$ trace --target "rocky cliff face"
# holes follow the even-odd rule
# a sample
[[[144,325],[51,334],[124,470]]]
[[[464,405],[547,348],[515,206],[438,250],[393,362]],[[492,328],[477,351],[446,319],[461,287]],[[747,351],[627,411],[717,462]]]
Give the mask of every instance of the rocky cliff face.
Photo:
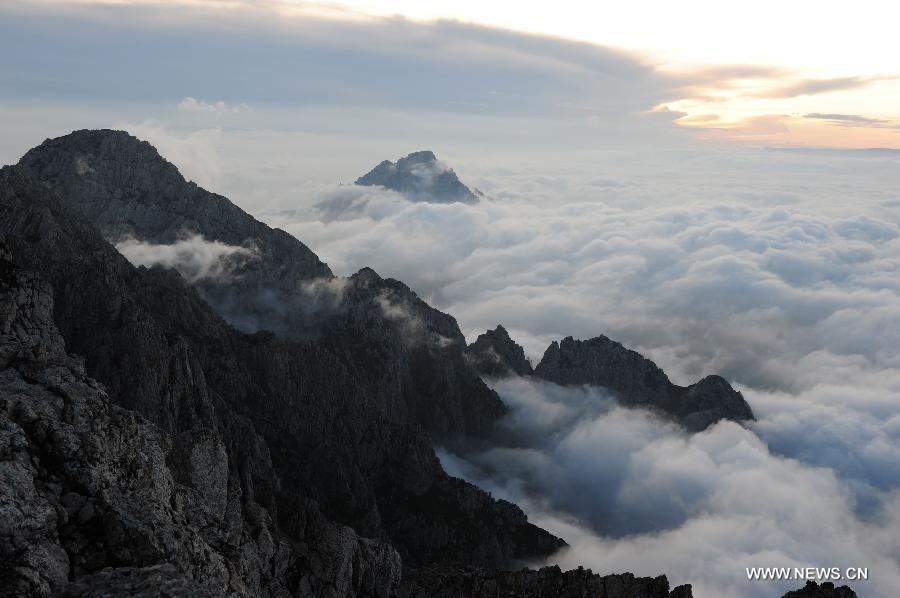
[[[485,435],[507,410],[496,393],[487,387],[465,360],[465,340],[454,318],[429,306],[404,284],[392,279],[383,279],[371,269],[364,268],[349,279],[343,290],[340,303],[334,313],[323,319],[319,343],[341,359],[348,369],[390,417],[420,425],[437,439],[450,440],[457,434]]]
[[[613,392],[623,404],[655,410],[678,421],[690,430],[701,430],[721,419],[740,421],[753,419],[752,411],[740,392],[736,391],[720,376],[709,376],[688,387],[674,385],[656,364],[604,336],[584,341],[568,337],[549,346],[534,373],[536,377],[562,385],[588,385],[604,387]]]
[[[361,539],[351,529],[328,522],[311,503],[305,506],[308,537],[302,546],[287,540],[264,508],[244,494],[218,430],[211,428],[171,437],[135,412],[113,405],[101,384],[86,375],[82,362],[64,352],[64,342],[54,325],[51,287],[33,273],[15,267],[7,254],[0,256],[0,474],[0,594],[21,596],[80,595],[125,595],[164,590],[170,595],[297,595],[390,595],[397,591],[401,575],[399,555],[386,543]]]
[[[530,375],[533,371],[532,366],[526,357],[523,348],[513,341],[506,330],[502,325],[498,325],[495,330],[489,330],[477,337],[476,341],[469,345],[466,350],[466,356],[473,368],[481,375],[487,377],[500,377],[510,375]]]
[[[457,202],[470,203],[477,203],[479,197],[460,181],[454,171],[438,161],[434,153],[426,150],[412,153],[394,163],[386,160],[382,162],[369,172],[356,180],[355,184],[365,186],[380,186],[399,192],[411,200],[428,202],[447,203]]]

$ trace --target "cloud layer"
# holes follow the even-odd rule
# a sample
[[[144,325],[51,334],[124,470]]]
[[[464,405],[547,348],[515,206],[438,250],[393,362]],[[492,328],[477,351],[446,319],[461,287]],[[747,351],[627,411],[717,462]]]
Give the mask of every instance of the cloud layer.
[[[269,213],[266,218],[308,242],[339,273],[365,265],[408,282],[421,295],[457,318],[469,338],[501,322],[535,359],[551,340],[570,334],[583,339],[603,333],[650,356],[681,384],[715,372],[738,384],[759,418],[746,429],[726,422],[694,437],[648,414],[620,409],[601,392],[516,380],[492,383],[513,411],[494,447],[463,455],[441,455],[446,468],[524,506],[531,517],[573,544],[556,559],[564,566],[588,565],[599,571],[667,572],[674,583],[693,582],[698,596],[770,597],[800,584],[746,581],[745,566],[869,566],[871,582],[853,584],[866,595],[888,595],[900,580],[900,549],[895,538],[900,525],[900,421],[897,398],[900,387],[900,205],[896,156],[892,152],[746,151],[645,153],[634,164],[628,151],[606,153],[604,161],[530,172],[455,168],[463,181],[486,190],[488,198],[475,206],[412,203],[393,193],[347,186],[322,191],[307,200],[309,208]]]

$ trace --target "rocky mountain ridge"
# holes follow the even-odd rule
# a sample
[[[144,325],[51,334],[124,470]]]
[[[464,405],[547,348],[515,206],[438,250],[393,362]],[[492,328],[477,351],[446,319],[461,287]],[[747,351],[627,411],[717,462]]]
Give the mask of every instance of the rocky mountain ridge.
[[[554,341],[547,349],[538,365],[532,369],[524,354],[524,350],[512,340],[501,325],[494,330],[482,334],[466,350],[466,357],[479,373],[487,378],[514,375],[529,376],[564,386],[595,386],[610,390],[623,405],[653,410],[680,423],[690,431],[700,431],[722,419],[739,421],[753,420],[753,413],[743,396],[721,377],[710,375],[687,387],[674,385],[657,365],[643,356],[604,336],[582,341],[567,337],[560,342]]]
[[[228,538],[213,547],[227,574],[206,580],[227,595],[332,595],[307,589],[335,583],[337,573],[312,578],[316,566],[303,550],[327,549],[328,568],[347,562],[355,572],[363,569],[353,563],[352,537],[342,530],[334,540],[318,535],[317,529],[352,530],[403,557],[403,566],[451,561],[496,566],[552,553],[562,542],[529,524],[520,510],[444,473],[419,425],[393,420],[332,352],[318,345],[284,340],[270,333],[243,334],[229,327],[177,273],[163,268],[135,268],[123,258],[83,216],[67,208],[66,201],[24,169],[13,167],[0,170],[0,226],[18,268],[40,273],[54,293],[53,319],[69,349],[84,355],[87,372],[103,384],[110,402],[148,420],[171,447],[189,447],[165,457],[177,470],[195,439],[210,438],[217,461],[203,468],[227,472],[224,494],[235,514],[227,521],[213,525],[213,531]],[[90,560],[83,574],[93,574],[105,567],[142,567],[172,563],[181,574],[200,582],[195,569],[210,558],[179,557],[165,549],[137,559],[133,553],[120,552],[121,534],[101,528],[94,541],[102,558]],[[130,520],[152,517],[152,510],[140,496],[132,496],[136,511]],[[375,595],[375,589],[343,584],[334,595]],[[27,567],[21,563],[5,570],[16,579]],[[56,535],[55,521],[47,520],[41,534]],[[46,586],[34,586],[31,595],[46,595]],[[394,578],[386,564],[382,575]],[[30,543],[26,538],[10,545]]]
[[[711,375],[687,387],[674,385],[657,365],[639,354],[604,336],[600,336],[584,341],[574,340],[571,336],[550,344],[534,373],[536,377],[562,385],[587,385],[603,387],[611,391],[624,405],[650,408],[674,419],[690,430],[699,431],[722,419],[741,421],[754,419],[752,411],[740,392],[734,390],[727,381],[717,375]]]

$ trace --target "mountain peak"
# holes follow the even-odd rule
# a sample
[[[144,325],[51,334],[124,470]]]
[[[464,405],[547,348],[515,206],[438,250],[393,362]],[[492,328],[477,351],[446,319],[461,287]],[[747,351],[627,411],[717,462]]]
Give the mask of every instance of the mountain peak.
[[[523,376],[532,374],[532,367],[526,356],[522,347],[512,340],[504,326],[498,324],[496,329],[487,331],[477,337],[476,341],[468,346],[466,350],[466,357],[469,362],[482,376],[493,377],[501,377],[513,374]]]
[[[437,162],[437,158],[433,151],[429,150],[420,150],[409,154],[405,157],[398,160],[397,165],[400,166],[410,164],[417,164]]]
[[[402,194],[412,201],[443,203],[461,202],[466,203],[477,203],[478,197],[474,192],[461,182],[453,170],[438,160],[434,152],[427,150],[419,150],[399,159],[395,163],[388,160],[383,161],[366,174],[356,180],[355,184],[363,186],[381,186]]]
[[[19,165],[32,168],[54,161],[58,163],[61,156],[69,158],[65,165],[75,169],[82,176],[93,172],[95,167],[86,159],[89,156],[104,163],[103,167],[108,167],[110,163],[125,163],[132,164],[136,162],[150,163],[170,169],[177,174],[177,168],[163,158],[151,144],[136,137],[125,131],[109,129],[81,129],[59,137],[46,139],[39,145],[28,151],[19,161]]]

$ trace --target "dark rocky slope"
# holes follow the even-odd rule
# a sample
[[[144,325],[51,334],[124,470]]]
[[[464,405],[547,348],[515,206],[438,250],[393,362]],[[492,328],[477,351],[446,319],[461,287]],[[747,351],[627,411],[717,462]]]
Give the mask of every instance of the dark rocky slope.
[[[412,153],[394,163],[387,160],[381,162],[369,172],[356,180],[354,184],[364,186],[380,186],[399,192],[411,200],[428,202],[447,203],[457,202],[470,203],[478,203],[478,196],[459,180],[454,171],[440,163],[433,152],[425,150]]]
[[[734,390],[727,381],[718,376],[709,376],[690,386],[683,387],[673,384],[662,370],[651,361],[604,336],[584,341],[574,340],[571,336],[550,345],[533,373],[536,377],[562,385],[588,385],[605,387],[616,395],[622,404],[652,409],[672,418],[691,430],[701,430],[721,419],[740,421],[753,419],[752,411],[740,392]]]
[[[215,429],[197,430],[173,438],[134,412],[113,405],[102,386],[86,375],[82,362],[66,353],[63,340],[54,326],[51,287],[34,274],[13,266],[3,247],[0,260],[0,486],[0,594],[12,596],[47,596],[53,591],[68,595],[133,595],[139,591],[164,591],[173,596],[224,595],[385,595],[396,593],[401,576],[399,555],[387,543],[359,538],[351,529],[328,522],[312,504],[305,505],[305,536],[300,544],[282,535],[266,510],[243,493],[225,445]]]
[[[244,302],[261,285],[273,283],[278,294],[316,281],[335,282],[325,266],[300,243],[256,222],[227,201],[186,183],[155,151],[122,132],[80,132],[36,147],[18,166],[0,170],[0,229],[16,265],[3,261],[1,365],[1,429],[11,434],[0,459],[4,480],[0,504],[2,538],[1,586],[21,594],[120,595],[158,586],[178,595],[411,596],[432,596],[426,572],[445,566],[467,584],[464,566],[495,568],[546,556],[563,542],[528,523],[521,510],[443,472],[431,448],[432,439],[487,433],[505,408],[466,362],[464,341],[454,319],[428,306],[404,285],[364,269],[343,284],[328,310],[316,313],[312,336],[237,331],[209,305],[222,298],[202,284],[190,285],[172,269],[134,267],[108,242],[121,230],[161,244],[189,232],[233,244],[253,243],[266,249],[233,298],[250,313],[263,306]],[[553,586],[581,596],[594,587],[594,577],[565,573]],[[542,595],[549,574],[519,573],[515,588],[524,595]],[[301,301],[279,320],[289,324],[308,315]],[[507,578],[496,569],[478,569],[475,579]],[[225,317],[241,316],[218,305]]]
[[[466,350],[466,356],[470,364],[481,375],[487,377],[500,377],[512,374],[521,376],[530,375],[533,371],[532,365],[526,357],[523,348],[513,341],[506,330],[502,325],[498,325],[495,330],[489,330],[477,337],[476,341],[469,345]]]
[[[85,355],[88,371],[105,384],[112,402],[142,414],[179,450],[166,458],[177,469],[188,449],[199,438],[217,439],[227,457],[227,500],[240,515],[214,532],[249,537],[258,545],[224,543],[216,547],[227,571],[228,591],[239,595],[284,594],[304,595],[303,576],[293,573],[303,561],[302,546],[328,547],[337,542],[315,536],[316,522],[345,524],[381,543],[389,542],[409,564],[451,561],[492,565],[548,554],[561,545],[557,539],[527,523],[521,511],[443,473],[426,438],[415,427],[389,419],[336,356],[318,345],[293,343],[266,332],[248,336],[232,330],[173,270],[133,268],[97,231],[30,174],[12,167],[0,170],[0,226],[18,263],[41,274],[52,286],[55,297],[54,319],[69,347]],[[143,560],[125,556],[92,560],[83,572],[93,574],[105,566],[142,567],[170,562],[191,579],[199,559],[181,558],[162,550]],[[98,541],[104,555],[117,548],[121,538],[102,529]],[[336,543],[331,567],[343,559]],[[448,507],[435,512],[433,499],[439,499]]]

